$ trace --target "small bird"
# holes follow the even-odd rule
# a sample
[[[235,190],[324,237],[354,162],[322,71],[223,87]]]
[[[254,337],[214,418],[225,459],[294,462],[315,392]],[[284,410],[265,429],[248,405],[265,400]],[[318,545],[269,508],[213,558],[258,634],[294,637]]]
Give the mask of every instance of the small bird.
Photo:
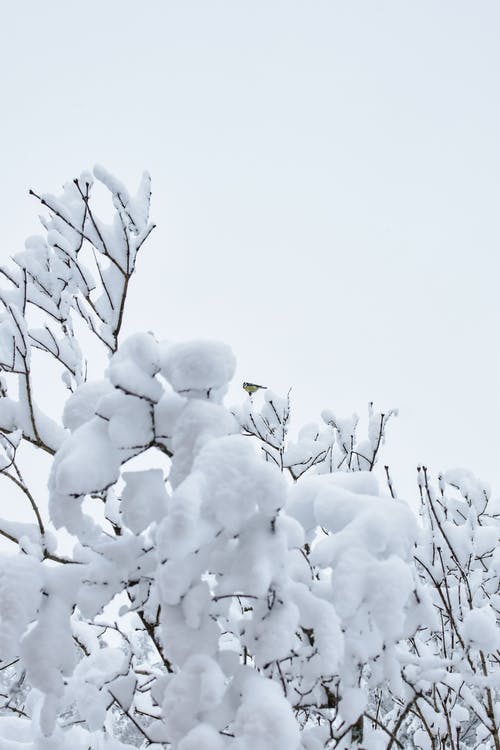
[[[267,389],[267,387],[253,383],[247,382],[243,382],[242,386],[245,391],[251,396],[257,391],[261,389]]]

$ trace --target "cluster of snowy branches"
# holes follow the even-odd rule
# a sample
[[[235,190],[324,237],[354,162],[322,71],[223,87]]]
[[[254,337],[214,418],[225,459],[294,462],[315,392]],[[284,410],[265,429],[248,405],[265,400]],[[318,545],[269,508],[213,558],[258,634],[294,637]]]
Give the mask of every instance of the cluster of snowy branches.
[[[146,174],[135,196],[101,167],[93,172],[112,197],[113,221],[105,225],[91,201],[94,178],[88,172],[65,186],[61,196],[35,195],[44,208],[43,236],[32,238],[3,273],[0,325],[0,472],[5,481],[0,529],[4,541],[0,577],[0,743],[1,750],[124,750],[135,746],[179,750],[390,750],[395,748],[500,750],[499,511],[487,489],[468,472],[454,471],[432,480],[426,468],[419,470],[420,516],[394,493],[388,470],[379,477],[376,468],[391,412],[377,413],[370,404],[366,439],[358,436],[358,418],[342,419],[325,410],[321,424],[307,425],[294,440],[289,436],[290,400],[267,391],[230,408],[223,401],[236,364],[229,347],[219,342],[159,342],[150,332],[119,340],[128,288],[138,252],[153,228],[149,219],[150,181]],[[39,405],[45,384],[36,378],[40,357],[38,349],[61,369],[67,396],[61,423]],[[30,467],[35,452],[45,455],[48,466],[48,499]],[[109,356],[100,380],[89,380],[89,361],[99,345]],[[24,523],[6,516],[22,500],[32,512],[32,522]]]

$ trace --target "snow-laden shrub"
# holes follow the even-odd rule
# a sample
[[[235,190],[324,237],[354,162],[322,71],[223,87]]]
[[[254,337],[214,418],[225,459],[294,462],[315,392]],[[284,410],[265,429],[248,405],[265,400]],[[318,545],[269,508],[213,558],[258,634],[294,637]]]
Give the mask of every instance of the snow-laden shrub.
[[[358,417],[342,420],[325,410],[321,425],[307,424],[294,440],[289,437],[290,399],[268,391],[231,408],[224,399],[236,365],[230,347],[217,341],[160,342],[149,332],[120,340],[126,299],[138,253],[153,227],[149,220],[149,178],[145,175],[135,196],[101,167],[93,173],[111,194],[115,216],[108,226],[97,217],[91,203],[92,177],[87,173],[65,186],[62,196],[37,195],[46,211],[43,237],[31,238],[7,270],[0,324],[0,418],[1,468],[8,502],[27,502],[34,522],[0,521],[0,534],[18,549],[4,548],[0,578],[0,748],[121,750],[134,746],[195,750],[286,750],[472,747],[499,750],[499,594],[498,517],[487,490],[468,473],[453,471],[439,479],[439,491],[433,490],[426,469],[420,471],[421,519],[395,494],[389,477],[376,476],[377,461],[391,412],[379,413],[369,406],[367,438],[358,439]],[[61,420],[46,414],[37,399],[43,387],[37,379],[33,348],[44,352],[60,369],[68,393]],[[29,472],[34,450],[47,457],[48,505],[40,477]],[[88,379],[97,344],[109,355],[98,379]]]

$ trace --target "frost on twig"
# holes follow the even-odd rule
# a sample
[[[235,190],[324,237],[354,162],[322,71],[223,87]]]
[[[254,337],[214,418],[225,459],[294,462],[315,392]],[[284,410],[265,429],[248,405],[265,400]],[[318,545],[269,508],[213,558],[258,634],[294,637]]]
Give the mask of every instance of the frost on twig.
[[[392,416],[397,415],[397,410],[392,409],[384,413],[376,413],[371,402],[368,407],[368,438],[360,441],[357,434],[359,420],[357,414],[347,419],[340,419],[327,409],[322,414],[323,426],[312,423],[303,427],[294,441],[289,435],[291,408],[289,392],[283,399],[268,389],[265,393],[263,406],[258,410],[253,400],[249,399],[234,412],[245,434],[256,437],[261,442],[261,448],[267,460],[273,462],[281,471],[286,470],[295,481],[312,469],[317,473],[332,473],[338,471],[372,471],[375,466],[379,451],[384,442],[387,423]]]

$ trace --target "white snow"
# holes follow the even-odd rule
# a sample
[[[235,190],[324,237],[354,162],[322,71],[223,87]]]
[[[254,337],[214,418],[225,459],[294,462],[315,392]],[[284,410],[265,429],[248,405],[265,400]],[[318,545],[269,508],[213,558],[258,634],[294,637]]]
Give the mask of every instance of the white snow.
[[[104,381],[90,382],[83,383],[66,401],[63,413],[63,423],[66,428],[73,431],[84,424],[88,422],[95,416],[100,400],[106,395],[112,392],[113,389],[109,381],[103,380]]]
[[[235,726],[236,741],[233,746],[239,750],[297,750],[300,743],[299,730],[289,703],[284,698],[279,686],[275,683],[255,675],[249,677],[244,684],[243,689],[242,703],[236,715]]]
[[[185,343],[173,344],[162,347],[161,364],[162,372],[177,393],[185,395],[189,398],[195,397],[219,400],[223,394],[226,386],[234,374],[236,363],[233,353],[227,345],[220,342],[206,341],[193,341]]]
[[[136,534],[141,532],[154,522],[159,522],[165,514],[167,506],[167,495],[163,473],[160,469],[150,469],[144,471],[126,472],[122,475],[126,485],[122,492],[120,508],[124,524]]]
[[[120,466],[120,455],[109,439],[107,423],[96,417],[82,425],[71,434],[55,458],[52,471],[51,484],[57,492],[69,495],[82,495],[103,489],[115,482],[118,478]]]
[[[465,639],[470,643],[473,648],[481,649],[487,652],[496,650],[500,648],[500,630],[498,620],[498,616],[490,606],[485,605],[484,607],[471,609],[465,614],[463,624],[463,634]]]

